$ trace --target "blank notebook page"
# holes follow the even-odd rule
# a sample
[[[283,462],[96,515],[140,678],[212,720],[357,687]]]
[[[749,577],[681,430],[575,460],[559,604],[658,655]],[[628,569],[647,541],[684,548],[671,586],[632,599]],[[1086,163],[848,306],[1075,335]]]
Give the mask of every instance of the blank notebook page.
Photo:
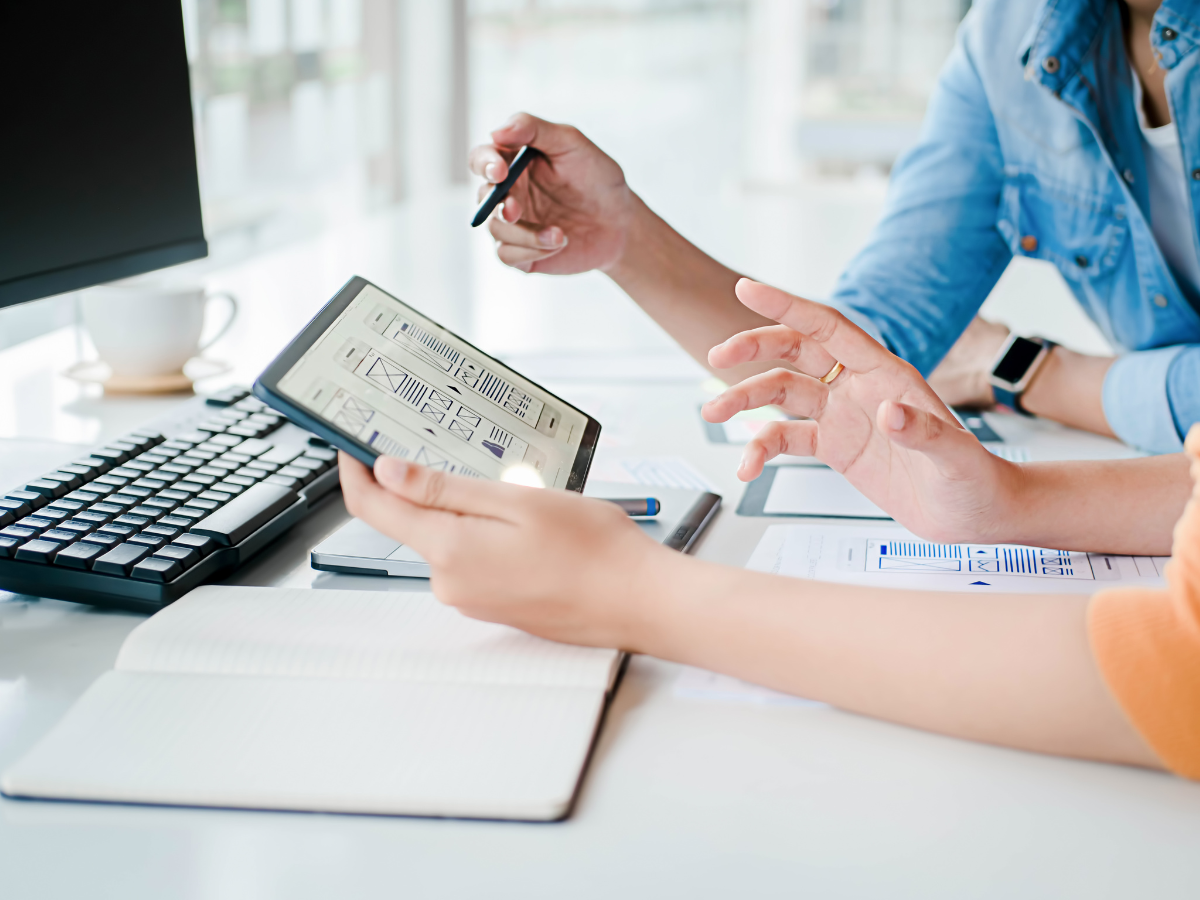
[[[545,685],[607,689],[621,654],[614,650],[574,646],[544,640],[509,627],[470,619],[425,593],[343,591],[217,586],[200,587],[136,628],[123,645],[116,664],[117,671],[368,679],[452,684]]]

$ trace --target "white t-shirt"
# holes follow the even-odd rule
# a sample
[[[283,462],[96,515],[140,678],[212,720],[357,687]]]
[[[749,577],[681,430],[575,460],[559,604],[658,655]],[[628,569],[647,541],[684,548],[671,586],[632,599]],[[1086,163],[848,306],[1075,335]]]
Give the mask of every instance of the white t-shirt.
[[[1149,190],[1151,229],[1168,264],[1184,292],[1192,298],[1200,298],[1200,264],[1195,245],[1195,227],[1190,203],[1188,182],[1183,163],[1177,126],[1174,122],[1158,127],[1149,127],[1143,109],[1143,90],[1136,72],[1132,72],[1135,106],[1143,138]]]

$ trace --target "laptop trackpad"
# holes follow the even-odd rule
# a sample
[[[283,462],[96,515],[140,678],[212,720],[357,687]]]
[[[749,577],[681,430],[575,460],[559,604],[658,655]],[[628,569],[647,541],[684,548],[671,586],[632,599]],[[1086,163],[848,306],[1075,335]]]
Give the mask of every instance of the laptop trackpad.
[[[385,558],[390,561],[401,561],[425,564],[425,560],[413,549],[405,545],[400,545]]]

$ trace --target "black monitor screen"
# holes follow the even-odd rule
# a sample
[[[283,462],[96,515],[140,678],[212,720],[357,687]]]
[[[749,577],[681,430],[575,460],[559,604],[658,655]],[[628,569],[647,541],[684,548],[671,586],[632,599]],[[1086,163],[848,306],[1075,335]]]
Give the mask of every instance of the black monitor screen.
[[[197,178],[188,68],[180,3],[169,0],[62,0],[43,2],[0,3],[0,307],[147,271],[206,255]]]

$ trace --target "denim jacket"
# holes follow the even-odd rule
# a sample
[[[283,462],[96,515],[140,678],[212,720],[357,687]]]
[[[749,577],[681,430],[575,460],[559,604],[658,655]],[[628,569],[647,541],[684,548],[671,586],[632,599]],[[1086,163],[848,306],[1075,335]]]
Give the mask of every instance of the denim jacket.
[[[829,301],[927,376],[969,323],[1015,253],[1046,260],[1057,267],[1085,311],[1120,353],[1103,383],[1103,405],[1109,424],[1124,442],[1154,452],[1179,451],[1189,425],[1200,420],[1200,315],[1174,278],[1149,227],[1148,181],[1119,4],[1116,0],[978,0],[961,26],[955,48],[938,80],[917,145],[897,162],[884,215],[869,242],[841,277]],[[1200,203],[1200,2],[1165,0],[1155,16],[1151,42],[1160,59],[1173,119],[1177,122],[1194,215]]]

